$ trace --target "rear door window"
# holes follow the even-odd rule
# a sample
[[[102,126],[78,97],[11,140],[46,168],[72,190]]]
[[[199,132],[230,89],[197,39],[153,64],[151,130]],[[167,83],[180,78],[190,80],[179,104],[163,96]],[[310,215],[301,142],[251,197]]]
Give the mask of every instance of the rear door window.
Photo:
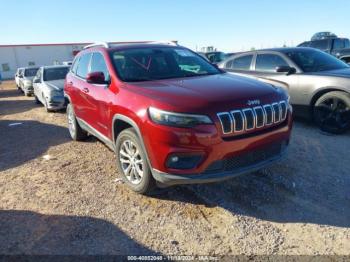
[[[82,55],[79,60],[77,67],[77,71],[76,72],[77,76],[81,77],[81,78],[85,79],[88,73],[88,69],[90,61],[91,55],[91,53],[87,53],[87,54]]]
[[[281,57],[279,55],[271,54],[258,54],[256,60],[256,64],[255,69],[256,71],[267,72],[276,72],[276,67],[281,66],[289,66],[287,62]]]
[[[230,61],[226,64],[228,69],[243,70],[250,70],[251,63],[253,58],[253,55],[244,55],[246,56],[241,56]]]

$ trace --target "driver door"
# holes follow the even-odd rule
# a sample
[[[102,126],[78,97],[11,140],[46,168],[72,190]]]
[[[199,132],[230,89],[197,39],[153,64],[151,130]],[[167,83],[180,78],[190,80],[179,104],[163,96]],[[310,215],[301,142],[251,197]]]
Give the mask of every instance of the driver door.
[[[260,81],[280,87],[286,90],[290,94],[291,98],[291,104],[297,101],[298,92],[299,86],[299,79],[298,74],[291,74],[276,72],[276,68],[280,66],[285,66],[294,67],[294,65],[287,61],[284,57],[277,53],[262,52],[258,52],[255,58],[253,66],[254,74]]]

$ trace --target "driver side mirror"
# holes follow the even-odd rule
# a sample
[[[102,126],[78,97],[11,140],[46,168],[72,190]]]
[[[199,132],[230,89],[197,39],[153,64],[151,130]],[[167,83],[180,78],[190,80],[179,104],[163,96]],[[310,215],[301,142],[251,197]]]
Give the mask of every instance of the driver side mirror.
[[[110,82],[105,80],[105,76],[103,72],[92,72],[87,75],[86,80],[88,83],[95,84],[110,84],[108,83]]]
[[[296,69],[294,67],[286,66],[279,66],[277,67],[276,68],[276,72],[279,73],[287,73],[287,75],[290,75],[296,73]]]

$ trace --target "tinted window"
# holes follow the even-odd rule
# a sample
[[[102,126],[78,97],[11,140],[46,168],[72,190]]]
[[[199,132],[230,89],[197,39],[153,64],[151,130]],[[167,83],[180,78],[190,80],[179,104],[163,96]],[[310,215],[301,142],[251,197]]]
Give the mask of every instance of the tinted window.
[[[345,39],[345,48],[350,48],[350,40],[349,39]]]
[[[24,74],[24,76],[28,77],[32,77],[35,76],[38,70],[38,68],[31,68],[29,69],[25,69]]]
[[[250,68],[253,56],[254,55],[245,55],[247,56],[243,56],[233,59],[231,63],[230,61],[228,64],[229,66],[228,68],[239,70],[249,70]]]
[[[345,41],[342,39],[335,39],[334,42],[333,49],[341,49],[345,48]]]
[[[100,53],[94,53],[92,57],[91,64],[91,72],[103,72],[104,74],[106,82],[108,79],[109,81],[109,74],[103,55]]]
[[[88,71],[89,61],[90,63],[91,54],[89,53],[81,56],[79,60],[76,74],[80,77],[85,79],[87,75]]]
[[[69,67],[60,67],[56,68],[50,68],[44,69],[44,78],[43,76],[44,81],[48,81],[59,80],[65,79],[66,76],[69,70]]]
[[[119,77],[124,81],[130,82],[156,80],[161,79],[180,78],[218,74],[222,72],[195,53],[189,50],[181,48],[166,47],[154,48],[151,47],[147,48],[141,48],[115,51],[111,54],[112,60]]]
[[[310,50],[297,50],[284,53],[305,72],[316,72],[332,70],[347,68],[349,68],[349,66],[340,60],[328,54],[318,50],[308,49]]]
[[[255,70],[258,71],[276,72],[276,67],[281,66],[288,66],[288,65],[285,60],[281,57],[277,55],[271,54],[259,54],[258,56],[257,54]]]
[[[329,49],[329,41],[327,40],[318,40],[320,41],[315,41],[311,42],[311,45],[310,46],[314,48],[320,49],[321,50],[325,50]]]

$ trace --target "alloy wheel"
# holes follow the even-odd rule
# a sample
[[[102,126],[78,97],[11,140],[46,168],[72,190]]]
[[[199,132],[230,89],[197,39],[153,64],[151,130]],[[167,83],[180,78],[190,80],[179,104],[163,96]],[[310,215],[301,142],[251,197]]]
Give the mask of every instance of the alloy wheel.
[[[128,181],[135,185],[140,183],[143,177],[144,173],[144,162],[141,155],[140,151],[136,145],[130,140],[125,140],[122,144],[120,148],[119,155],[119,161],[120,161],[123,172]]]
[[[329,129],[343,129],[349,126],[350,122],[350,109],[343,100],[337,97],[333,97],[325,100],[317,106],[317,112],[319,120],[321,127]]]
[[[75,120],[74,114],[72,109],[69,106],[67,115],[68,121],[68,125],[69,131],[71,136],[74,137],[76,131]]]

